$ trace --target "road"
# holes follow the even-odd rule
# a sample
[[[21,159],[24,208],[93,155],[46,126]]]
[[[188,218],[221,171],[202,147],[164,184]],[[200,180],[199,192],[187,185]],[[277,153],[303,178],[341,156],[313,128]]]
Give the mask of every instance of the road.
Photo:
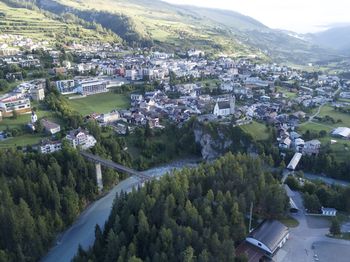
[[[95,238],[94,234],[95,226],[97,223],[102,229],[109,216],[116,194],[122,192],[130,192],[132,189],[140,184],[140,180],[135,177],[131,177],[121,182],[115,187],[105,196],[92,204],[84,211],[73,225],[68,230],[64,232],[62,236],[57,243],[41,261],[44,262],[67,262],[71,261],[77,251],[79,244],[85,249],[86,249],[93,244]],[[194,160],[190,160],[186,161],[179,161],[165,166],[154,168],[141,173],[151,177],[159,177],[164,175],[174,169],[179,169],[188,166],[194,166],[197,164],[193,164]]]

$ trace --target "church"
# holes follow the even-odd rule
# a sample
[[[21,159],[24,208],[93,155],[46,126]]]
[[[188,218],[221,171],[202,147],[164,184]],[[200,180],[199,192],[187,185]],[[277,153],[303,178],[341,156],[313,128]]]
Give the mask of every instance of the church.
[[[229,99],[225,98],[219,98],[215,104],[213,114],[217,116],[226,116],[231,115],[235,113],[235,96],[231,95]]]

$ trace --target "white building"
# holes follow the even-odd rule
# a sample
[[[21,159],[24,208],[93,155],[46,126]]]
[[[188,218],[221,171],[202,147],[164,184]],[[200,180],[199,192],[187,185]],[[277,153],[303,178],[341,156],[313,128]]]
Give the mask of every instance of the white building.
[[[339,127],[335,129],[334,129],[331,134],[334,136],[344,138],[349,138],[350,136],[350,128],[346,127]]]
[[[69,142],[71,145],[71,146],[75,148],[80,147],[84,150],[92,147],[97,143],[96,139],[92,136],[87,133],[89,132],[80,128],[79,129],[70,131],[66,138]]]
[[[296,153],[295,153],[293,157],[287,167],[290,170],[295,170],[297,166],[298,165],[300,160],[302,156],[302,154],[298,152]]]
[[[81,94],[84,95],[91,95],[95,94],[108,92],[107,85],[106,81],[101,80],[97,79],[83,79],[85,80],[80,80],[76,81],[76,92]]]
[[[284,225],[278,221],[274,220],[266,220],[252,231],[246,239],[247,242],[253,245],[262,250],[270,256],[273,256],[286,242],[289,238],[289,228]]]
[[[233,96],[232,95],[228,101],[220,101],[218,100],[215,105],[214,108],[213,114],[217,116],[224,116],[233,115],[235,112],[235,97]]]
[[[322,215],[327,216],[331,216],[335,217],[337,212],[338,211],[334,208],[326,208],[322,207],[321,209],[322,213]]]
[[[52,153],[58,151],[60,151],[62,148],[62,143],[59,141],[53,141],[45,140],[47,141],[42,141],[40,145],[39,146],[39,152],[43,154],[47,154]]]

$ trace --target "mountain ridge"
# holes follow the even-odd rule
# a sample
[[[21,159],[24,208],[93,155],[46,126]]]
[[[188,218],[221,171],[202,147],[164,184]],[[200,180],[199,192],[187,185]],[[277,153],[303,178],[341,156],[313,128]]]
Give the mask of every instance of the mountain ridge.
[[[33,0],[39,8],[60,15],[71,13],[80,18],[91,23],[97,23],[110,30],[122,38],[124,42],[133,47],[151,47],[155,46],[162,50],[184,51],[191,48],[202,49],[208,53],[229,55],[237,57],[242,56],[256,56],[266,60],[272,59],[273,61],[280,62],[306,63],[333,58],[337,55],[335,51],[318,47],[314,43],[268,27],[255,19],[230,10],[205,8],[171,4],[166,2],[155,0],[87,0],[83,1],[77,0]]]

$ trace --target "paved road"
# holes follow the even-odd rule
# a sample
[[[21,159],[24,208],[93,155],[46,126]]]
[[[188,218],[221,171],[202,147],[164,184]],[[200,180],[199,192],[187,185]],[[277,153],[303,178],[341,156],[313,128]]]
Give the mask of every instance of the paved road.
[[[321,111],[321,109],[328,103],[326,102],[324,103],[322,103],[319,107],[316,113],[313,115],[309,117],[308,121],[305,122],[300,124],[299,126],[302,126],[308,123],[314,122],[313,121],[313,119],[319,115]],[[333,96],[334,96],[339,92],[341,91],[342,87],[341,85],[337,90],[333,92]]]
[[[140,183],[139,179],[135,177],[130,177],[120,183],[115,187],[104,197],[95,202],[84,211],[73,225],[64,233],[55,247],[51,249],[47,256],[42,259],[42,262],[69,262],[73,258],[77,251],[79,244],[85,249],[86,249],[93,244],[95,238],[94,233],[95,225],[97,224],[102,227],[103,227],[109,216],[116,194],[122,192],[130,192],[133,187],[137,187]],[[166,166],[151,169],[142,173],[147,176],[158,177],[162,176],[174,169],[179,169],[185,166],[196,166],[193,160],[187,161],[179,161]]]

